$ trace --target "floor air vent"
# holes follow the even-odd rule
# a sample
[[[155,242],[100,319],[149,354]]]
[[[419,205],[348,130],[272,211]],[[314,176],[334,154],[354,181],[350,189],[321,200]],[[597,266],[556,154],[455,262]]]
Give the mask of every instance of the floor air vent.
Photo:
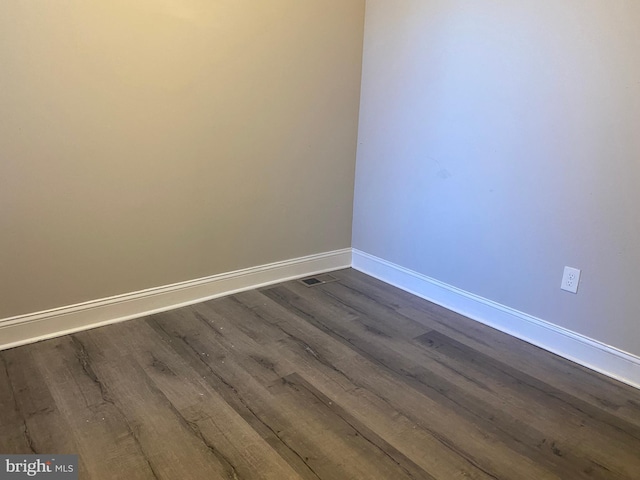
[[[304,278],[299,281],[307,287],[311,287],[333,282],[339,279],[329,274],[324,274],[322,275],[317,275],[310,277]]]

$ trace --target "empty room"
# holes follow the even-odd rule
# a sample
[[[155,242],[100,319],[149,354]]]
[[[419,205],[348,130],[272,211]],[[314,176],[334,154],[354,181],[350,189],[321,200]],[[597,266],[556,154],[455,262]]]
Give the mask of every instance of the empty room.
[[[5,0],[0,3],[0,480],[23,479],[243,479],[428,479],[527,480],[640,479],[640,10],[640,2],[629,0],[95,0]]]

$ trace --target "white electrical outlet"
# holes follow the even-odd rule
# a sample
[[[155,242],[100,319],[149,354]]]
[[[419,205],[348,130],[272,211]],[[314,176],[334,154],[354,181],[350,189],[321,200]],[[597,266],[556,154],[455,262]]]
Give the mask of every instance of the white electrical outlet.
[[[565,266],[562,280],[561,289],[573,293],[577,293],[580,277],[581,271],[578,269],[566,266]]]

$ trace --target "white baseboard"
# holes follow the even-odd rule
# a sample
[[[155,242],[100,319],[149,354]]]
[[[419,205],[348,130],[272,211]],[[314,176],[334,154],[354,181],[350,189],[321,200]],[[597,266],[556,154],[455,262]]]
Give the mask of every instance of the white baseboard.
[[[353,268],[406,291],[561,356],[596,371],[640,389],[640,358],[556,325],[457,288],[356,249],[344,249],[215,275],[198,279],[35,313],[0,319],[0,350],[165,311],[227,295],[289,280],[349,267]]]
[[[352,267],[362,272],[394,286],[537,346],[596,371],[640,389],[640,358],[556,325],[457,288],[361,251],[353,249]]]
[[[235,293],[293,279],[350,267],[351,263],[351,248],[340,250],[244,269],[203,278],[111,297],[60,308],[8,318],[0,319],[0,350],[6,349],[38,341],[165,311]]]

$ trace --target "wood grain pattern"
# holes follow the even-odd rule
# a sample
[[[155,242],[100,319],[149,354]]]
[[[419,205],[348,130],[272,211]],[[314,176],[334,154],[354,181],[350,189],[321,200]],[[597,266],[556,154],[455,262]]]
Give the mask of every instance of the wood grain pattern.
[[[135,320],[0,352],[0,453],[79,453],[82,479],[346,479],[639,479],[640,465],[640,392],[352,270],[333,272],[339,280],[310,288],[298,282],[289,282]]]

